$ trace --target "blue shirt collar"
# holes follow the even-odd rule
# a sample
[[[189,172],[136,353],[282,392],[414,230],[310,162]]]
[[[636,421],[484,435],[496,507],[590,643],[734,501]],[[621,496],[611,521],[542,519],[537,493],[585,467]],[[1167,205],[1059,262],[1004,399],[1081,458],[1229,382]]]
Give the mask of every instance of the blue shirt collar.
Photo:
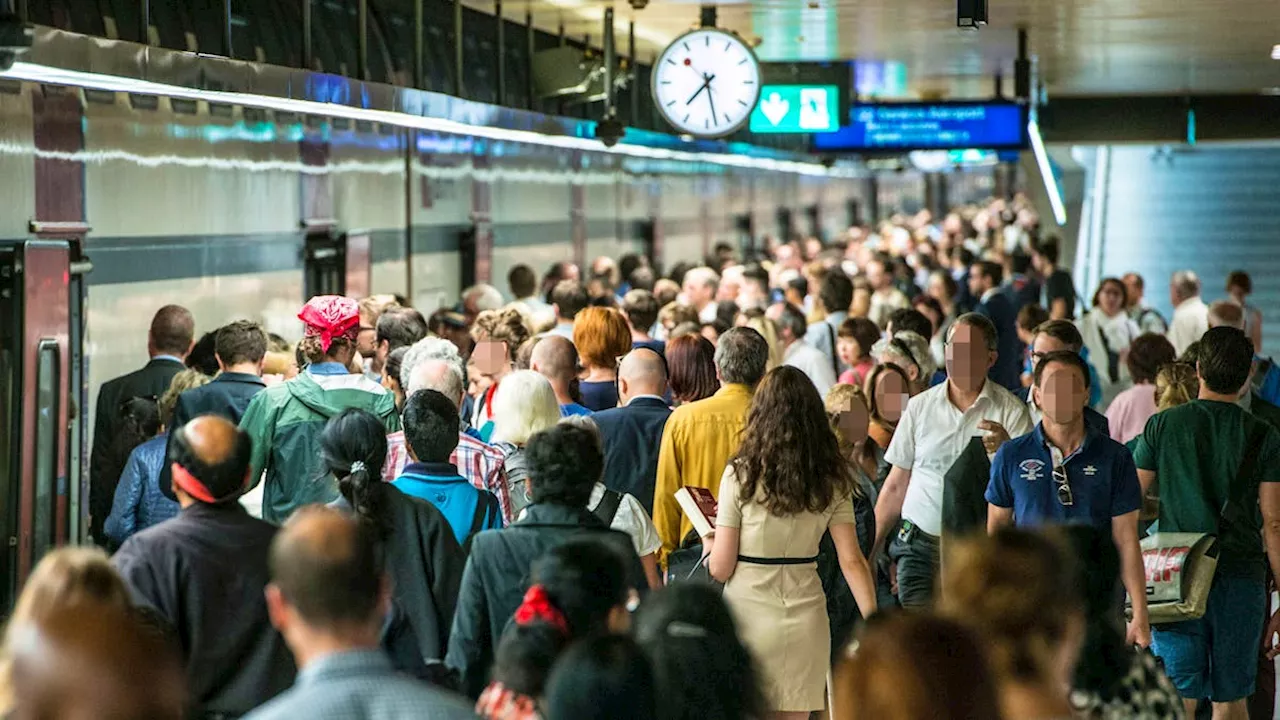
[[[151,360],[162,360],[175,362],[180,364],[184,364],[184,360],[182,358],[169,354],[159,354],[152,356]]]
[[[350,374],[348,368],[342,364],[337,362],[322,362],[308,365],[307,372],[313,375],[320,376],[330,376]]]
[[[437,479],[446,478],[451,479],[455,478],[462,479],[458,472],[457,467],[452,463],[410,462],[405,467],[401,476],[412,475]]]
[[[385,653],[379,649],[354,649],[332,653],[315,660],[297,674],[296,685],[301,686],[317,684],[329,679],[344,677],[354,673],[364,674],[373,673],[394,674],[394,667]]]

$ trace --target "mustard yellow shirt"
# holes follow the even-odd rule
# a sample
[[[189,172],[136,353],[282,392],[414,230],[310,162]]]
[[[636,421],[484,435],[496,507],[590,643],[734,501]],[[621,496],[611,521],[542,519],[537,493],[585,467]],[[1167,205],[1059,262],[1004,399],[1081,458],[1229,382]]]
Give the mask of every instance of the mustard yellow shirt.
[[[663,545],[659,552],[659,559],[665,565],[667,555],[678,547],[682,539],[692,528],[692,523],[684,515],[674,498],[674,493],[683,486],[705,487],[718,497],[720,481],[729,458],[737,451],[752,397],[752,389],[745,385],[731,384],[723,387],[712,397],[677,408],[669,418],[663,433],[656,478],[653,519]]]

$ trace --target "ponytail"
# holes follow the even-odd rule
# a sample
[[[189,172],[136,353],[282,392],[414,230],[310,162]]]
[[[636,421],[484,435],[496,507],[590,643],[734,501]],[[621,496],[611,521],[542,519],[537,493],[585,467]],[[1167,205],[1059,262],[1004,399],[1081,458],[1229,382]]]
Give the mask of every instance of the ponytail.
[[[386,503],[387,489],[381,479],[381,471],[386,455],[386,430],[381,420],[367,411],[352,408],[346,410],[329,420],[320,436],[320,448],[324,466],[336,478],[340,494],[348,502],[357,518],[375,532],[378,537],[384,539],[390,534],[390,524],[387,518]]]
[[[358,460],[353,463],[345,475],[339,478],[338,483],[340,492],[350,505],[357,518],[376,532],[378,537],[385,538],[390,530],[384,510],[385,506],[385,489],[380,477],[374,477],[365,462]]]

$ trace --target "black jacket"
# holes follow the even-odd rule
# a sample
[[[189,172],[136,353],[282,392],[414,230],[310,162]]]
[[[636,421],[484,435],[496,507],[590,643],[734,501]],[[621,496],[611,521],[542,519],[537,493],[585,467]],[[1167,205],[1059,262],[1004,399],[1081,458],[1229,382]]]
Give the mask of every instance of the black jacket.
[[[432,503],[407,495],[388,483],[382,487],[390,532],[383,543],[387,571],[392,579],[394,600],[398,612],[406,618],[419,645],[421,661],[440,661],[448,648],[448,637],[465,565],[465,557],[446,517]],[[333,505],[350,510],[350,505],[341,496]]]
[[[127,540],[112,559],[139,606],[153,609],[169,626],[177,637],[187,671],[189,695],[197,715],[211,713],[244,714],[291,686],[295,673],[294,658],[268,618],[264,590],[269,581],[268,552],[277,527],[252,517],[237,503],[218,505],[194,504],[172,519],[138,533]]]
[[[154,358],[141,369],[109,381],[101,387],[97,400],[90,470],[90,494],[91,534],[96,538],[104,538],[103,526],[110,512],[116,487],[128,456],[114,458],[112,445],[119,427],[121,404],[134,397],[158,399],[168,389],[173,377],[185,367],[181,362],[165,358]]]
[[[629,563],[629,583],[641,593],[648,585],[631,540],[627,534],[607,528],[595,515],[583,508],[571,508],[547,504],[536,504],[528,507],[525,517],[506,529],[485,531],[473,537],[450,635],[446,664],[460,676],[460,690],[473,698],[477,698],[488,682],[497,642],[528,588],[532,566],[546,552],[571,540],[597,538],[613,546]]]
[[[188,390],[179,395],[168,427],[171,432],[195,418],[208,414],[215,414],[226,418],[238,425],[253,397],[264,388],[265,384],[260,377],[251,374],[223,372],[206,385]],[[171,483],[171,467],[166,461],[162,465],[159,481],[160,490],[167,497],[174,500]]]
[[[605,453],[605,468],[603,482],[607,487],[618,492],[633,495],[644,507],[647,513],[652,515],[659,453],[663,431],[672,411],[662,399],[650,397],[634,398],[627,406],[599,412],[592,416],[602,435]]]
[[[1012,391],[1021,388],[1020,376],[1023,363],[1023,353],[1025,346],[1017,336],[1017,311],[1006,293],[998,290],[985,302],[979,304],[975,310],[990,319],[996,327],[998,334],[998,359],[987,375],[990,379]]]

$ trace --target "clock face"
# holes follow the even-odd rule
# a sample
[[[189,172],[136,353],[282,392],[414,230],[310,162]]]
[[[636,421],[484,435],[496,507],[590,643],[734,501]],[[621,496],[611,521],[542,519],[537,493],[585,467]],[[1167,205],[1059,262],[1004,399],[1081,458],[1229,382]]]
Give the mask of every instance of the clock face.
[[[663,116],[680,132],[700,137],[720,137],[734,132],[746,123],[759,98],[760,86],[760,71],[758,61],[750,48],[738,36],[713,28],[693,30],[676,39],[659,57],[652,74],[653,98]]]

